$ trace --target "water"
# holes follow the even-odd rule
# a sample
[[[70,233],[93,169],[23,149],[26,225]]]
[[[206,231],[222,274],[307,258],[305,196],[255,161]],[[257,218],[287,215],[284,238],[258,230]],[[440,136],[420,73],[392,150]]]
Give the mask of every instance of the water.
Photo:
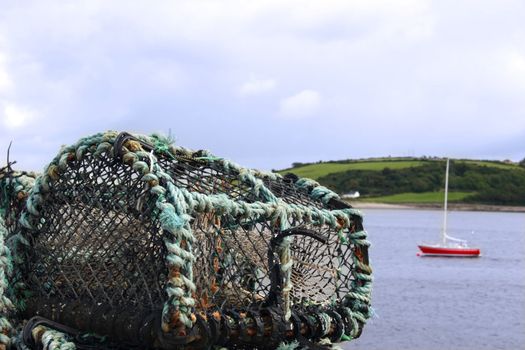
[[[367,350],[410,349],[463,349],[468,350],[525,349],[525,213],[468,212],[449,212],[448,234],[465,239],[481,248],[482,258],[417,257],[417,243],[424,242],[431,243],[439,241],[442,216],[441,211],[421,210],[366,210],[364,223],[373,244],[370,253],[374,275],[373,306],[378,316],[366,325],[361,338],[345,345],[345,349]]]

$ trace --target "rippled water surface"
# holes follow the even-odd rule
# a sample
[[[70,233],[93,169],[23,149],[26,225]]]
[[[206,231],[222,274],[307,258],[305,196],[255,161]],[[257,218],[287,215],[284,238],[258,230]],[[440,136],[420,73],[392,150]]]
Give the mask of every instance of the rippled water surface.
[[[405,349],[431,350],[436,349],[525,349],[525,213],[468,212],[449,212],[449,235],[468,239],[470,244],[479,246],[482,251],[482,258],[455,258],[417,257],[417,243],[439,241],[442,212],[426,210],[365,210],[365,227],[373,244],[370,253],[374,274],[373,307],[378,315],[366,325],[362,338],[345,344],[344,349],[372,350]]]

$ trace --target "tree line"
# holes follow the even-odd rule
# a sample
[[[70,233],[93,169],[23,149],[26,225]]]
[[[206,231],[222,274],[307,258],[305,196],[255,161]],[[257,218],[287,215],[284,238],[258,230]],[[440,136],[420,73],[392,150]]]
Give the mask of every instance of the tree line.
[[[365,170],[352,170],[327,175],[317,180],[322,184],[342,194],[351,190],[358,190],[362,196],[381,196],[409,192],[421,193],[443,190],[445,179],[445,163],[430,161],[420,166],[398,169],[385,168],[381,171]],[[463,162],[457,162],[451,161],[449,176],[449,191],[473,192],[468,197],[464,198],[464,202],[502,205],[525,205],[525,171],[519,168],[511,169],[506,169]]]

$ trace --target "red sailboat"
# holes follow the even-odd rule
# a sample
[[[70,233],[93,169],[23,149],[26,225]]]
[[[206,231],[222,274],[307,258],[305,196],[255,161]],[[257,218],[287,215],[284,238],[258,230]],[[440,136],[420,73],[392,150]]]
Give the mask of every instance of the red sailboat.
[[[444,219],[442,233],[442,241],[436,244],[420,244],[418,246],[421,251],[418,255],[423,256],[440,256],[463,257],[476,257],[480,256],[480,249],[475,247],[469,247],[466,240],[455,238],[447,235],[447,212],[448,190],[449,166],[449,159],[447,159],[446,169],[445,188],[444,211]]]

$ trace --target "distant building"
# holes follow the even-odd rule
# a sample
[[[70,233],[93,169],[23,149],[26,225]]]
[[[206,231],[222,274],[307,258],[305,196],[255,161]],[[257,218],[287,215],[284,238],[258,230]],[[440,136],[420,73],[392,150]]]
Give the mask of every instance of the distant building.
[[[360,195],[359,191],[350,191],[350,192],[343,194],[340,196],[344,199],[354,199],[360,197]]]

